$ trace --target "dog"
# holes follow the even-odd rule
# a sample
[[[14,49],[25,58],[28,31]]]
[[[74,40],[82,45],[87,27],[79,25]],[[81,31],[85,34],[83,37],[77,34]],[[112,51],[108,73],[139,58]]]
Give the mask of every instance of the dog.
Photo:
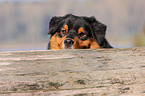
[[[52,50],[61,49],[91,49],[108,48],[113,48],[108,42],[105,37],[106,32],[106,28],[107,26],[96,20],[95,17],[77,16],[70,14],[68,14],[62,17],[52,17],[49,23],[49,29],[48,34],[50,35],[50,39],[48,45],[48,49]]]

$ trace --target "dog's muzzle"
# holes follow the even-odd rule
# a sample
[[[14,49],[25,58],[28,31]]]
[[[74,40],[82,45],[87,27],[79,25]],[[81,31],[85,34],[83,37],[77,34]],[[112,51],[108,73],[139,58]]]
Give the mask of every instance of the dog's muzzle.
[[[72,49],[72,44],[73,46],[74,42],[72,39],[65,39],[64,42],[64,48],[67,49]]]

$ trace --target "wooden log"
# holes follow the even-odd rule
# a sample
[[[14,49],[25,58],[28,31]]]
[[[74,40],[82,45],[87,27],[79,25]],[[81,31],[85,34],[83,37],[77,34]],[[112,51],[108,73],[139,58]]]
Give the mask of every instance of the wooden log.
[[[79,50],[81,49],[75,50],[55,50],[51,51],[47,50],[37,51],[6,51],[0,52],[0,96],[33,96],[31,95],[40,96],[63,96],[67,95],[72,96],[145,96],[145,47],[139,47],[137,48],[113,49]]]

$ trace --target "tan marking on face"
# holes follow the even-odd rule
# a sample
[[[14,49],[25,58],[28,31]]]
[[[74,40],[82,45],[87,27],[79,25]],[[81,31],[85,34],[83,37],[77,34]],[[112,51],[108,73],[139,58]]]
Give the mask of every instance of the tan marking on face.
[[[66,38],[65,34],[68,32],[68,25],[64,25],[64,26],[61,30],[61,35],[65,37],[60,38],[60,37],[56,35],[59,33],[56,33],[51,37],[50,42],[50,50],[60,49],[64,49],[64,41]]]
[[[68,25],[64,25],[64,26],[61,30],[62,33],[64,34],[68,33]]]
[[[68,32],[68,25],[64,25],[64,30],[65,28]]]
[[[100,47],[96,41],[95,41],[92,37],[90,41],[90,39],[83,41],[79,39],[76,37],[73,39],[74,43],[72,47],[72,49],[81,49],[85,47],[89,49],[99,49]],[[50,42],[50,50],[63,49],[64,49],[64,45],[65,46],[64,44],[64,39],[65,41],[66,37],[61,38],[55,35],[57,35],[57,33],[51,37]]]
[[[73,44],[74,47],[72,48],[77,49],[83,49],[84,47],[88,49],[99,49],[100,47],[98,44],[93,38],[89,39],[88,39],[84,41],[81,40],[76,37],[74,39],[74,46]]]
[[[82,40],[77,38],[76,36],[73,40],[74,42],[73,46],[72,44],[72,49],[83,49],[84,47],[90,49],[96,49],[100,48],[100,47],[96,41],[92,38],[82,41]],[[59,33],[56,33],[51,37],[50,42],[50,50],[63,49],[65,48],[64,41],[66,39],[69,39],[67,38],[66,37],[65,35],[67,33],[64,34],[65,33],[62,33],[64,37],[60,38],[60,37],[56,35]],[[84,34],[84,30],[81,26],[78,30],[78,34],[82,33],[83,32]],[[67,30],[65,31],[68,32],[68,26],[66,25],[65,24],[61,31],[63,30]]]
[[[83,41],[81,40],[76,37],[74,39],[74,43],[73,48],[76,49],[83,49],[84,47],[89,48],[90,42],[91,44],[91,40],[88,40],[90,39]]]
[[[91,41],[90,49],[99,49],[100,47],[98,43],[92,38],[91,37],[92,43]]]
[[[73,49],[80,49],[79,46],[79,40],[76,36],[73,40],[74,40]]]
[[[83,27],[80,27],[78,30],[78,34],[82,33],[83,32],[84,34],[84,30]]]
[[[64,43],[63,43],[66,38],[66,37],[61,38],[56,35],[59,33],[56,33],[51,37],[50,42],[50,50],[63,49],[64,49]]]

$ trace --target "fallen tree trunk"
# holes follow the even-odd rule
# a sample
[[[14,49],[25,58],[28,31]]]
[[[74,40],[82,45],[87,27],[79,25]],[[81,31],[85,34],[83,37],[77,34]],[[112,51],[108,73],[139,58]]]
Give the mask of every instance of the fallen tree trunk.
[[[72,96],[126,96],[145,96],[145,47],[139,47],[141,48],[113,49],[108,49],[86,50],[71,50],[39,51],[11,51],[0,52],[0,95],[3,96],[31,96],[33,95],[38,96],[42,95],[43,96],[63,96],[67,95]]]

